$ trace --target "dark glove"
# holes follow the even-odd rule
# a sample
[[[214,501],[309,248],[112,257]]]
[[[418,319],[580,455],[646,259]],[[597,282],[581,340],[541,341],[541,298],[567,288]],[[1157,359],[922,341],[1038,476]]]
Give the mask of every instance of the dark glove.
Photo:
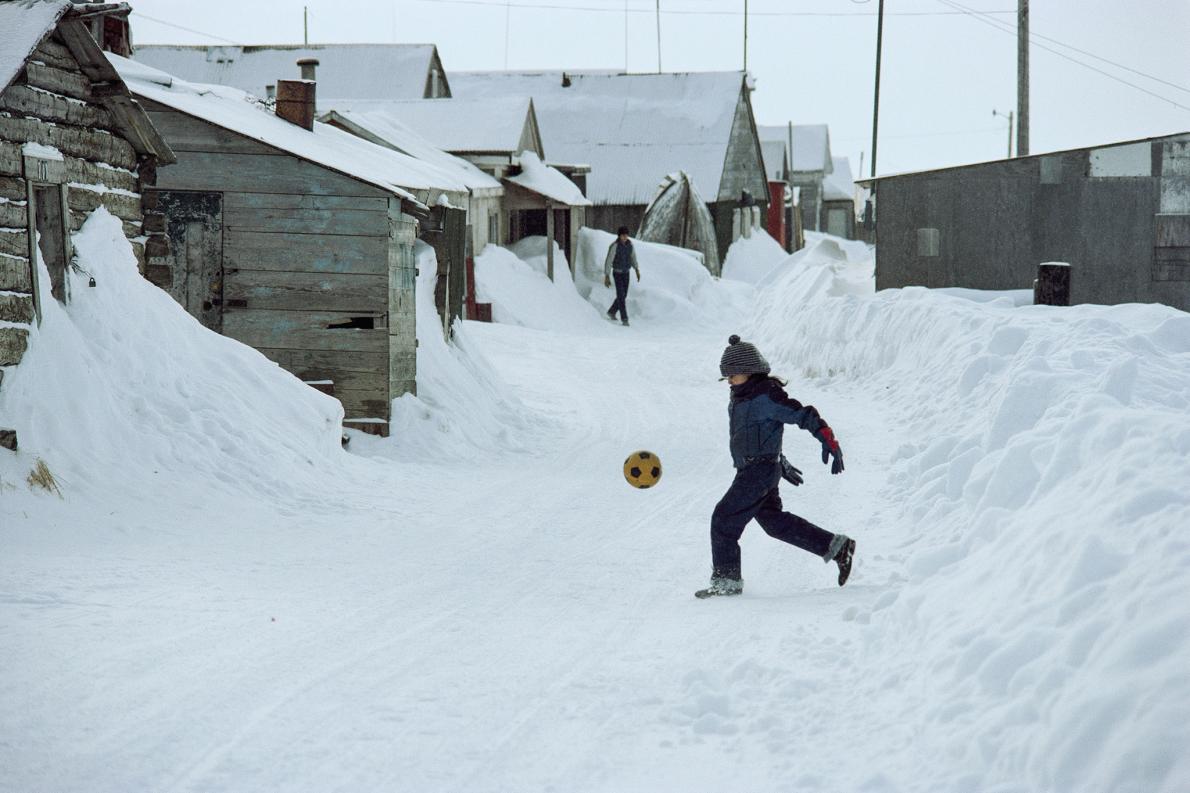
[[[829,426],[823,425],[816,435],[822,444],[822,460],[823,464],[831,463],[831,474],[840,474],[844,469],[844,464],[840,446],[834,436],[833,431]]]
[[[805,481],[802,472],[794,466],[782,455],[780,458],[781,474],[784,479],[795,486],[800,486]]]
[[[604,282],[605,286],[605,288],[610,288],[611,286],[611,279],[605,276]]]

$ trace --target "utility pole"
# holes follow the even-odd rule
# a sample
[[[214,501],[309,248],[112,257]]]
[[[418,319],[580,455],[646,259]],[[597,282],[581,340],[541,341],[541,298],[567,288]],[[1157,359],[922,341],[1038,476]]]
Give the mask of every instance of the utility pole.
[[[993,110],[993,116],[996,117],[996,116],[1007,119],[1008,122],[1007,157],[1011,159],[1012,154],[1013,125],[1014,117],[1013,111],[1011,111],[1006,115],[994,109]]]
[[[629,23],[628,19],[629,9],[628,0],[625,0],[624,7],[624,60],[625,64],[623,72],[628,73],[629,69]]]
[[[744,50],[743,57],[743,68],[746,73],[748,66],[748,0],[744,0],[744,16],[743,39]]]
[[[662,73],[661,35],[661,25],[660,4],[660,0],[656,0],[656,18],[657,42],[658,74]]]
[[[309,42],[308,37],[308,6],[303,6],[303,17],[304,39],[304,45],[308,45]]]
[[[875,179],[877,168],[877,154],[878,122],[880,87],[883,17],[884,13],[884,0],[880,0],[878,10],[878,24],[876,50],[874,100],[872,144],[871,177]]]
[[[1017,114],[1016,118],[1017,128],[1017,156],[1025,156],[1029,155],[1029,41],[1028,22],[1029,13],[1028,0],[1018,0],[1018,65]]]

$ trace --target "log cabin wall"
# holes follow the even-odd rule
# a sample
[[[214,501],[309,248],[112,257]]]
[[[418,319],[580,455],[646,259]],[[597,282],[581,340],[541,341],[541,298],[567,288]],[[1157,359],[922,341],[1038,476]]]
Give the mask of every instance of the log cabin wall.
[[[346,419],[389,420],[392,399],[415,390],[416,346],[414,325],[415,221],[401,213],[400,200],[384,190],[144,98],[140,101],[177,156],[178,163],[160,171],[157,187],[147,199],[165,213],[170,243],[168,254],[150,260],[148,276],[208,326],[253,347],[303,380],[334,381],[334,395],[343,403]]]

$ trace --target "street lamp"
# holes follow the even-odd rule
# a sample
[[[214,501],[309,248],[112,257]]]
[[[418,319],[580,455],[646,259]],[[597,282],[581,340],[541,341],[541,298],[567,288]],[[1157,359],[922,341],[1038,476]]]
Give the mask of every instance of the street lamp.
[[[1012,143],[1013,135],[1014,113],[1011,111],[1006,115],[993,109],[993,116],[1007,119],[1008,123],[1008,148],[1007,157],[1012,159]]]

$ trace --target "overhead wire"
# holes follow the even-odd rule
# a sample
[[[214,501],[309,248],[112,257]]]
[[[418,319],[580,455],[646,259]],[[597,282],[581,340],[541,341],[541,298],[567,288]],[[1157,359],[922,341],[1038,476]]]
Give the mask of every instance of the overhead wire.
[[[656,7],[622,7],[579,5],[567,5],[545,2],[486,2],[482,0],[414,0],[421,3],[463,5],[498,9],[513,8],[597,12],[613,13],[619,15],[626,13],[643,14],[656,14]],[[828,18],[867,17],[876,16],[876,12],[813,12],[791,11],[748,11],[748,17],[823,17]],[[743,10],[662,9],[660,14],[674,16],[743,16]],[[886,12],[885,16],[961,16],[964,12],[959,11],[906,11],[902,12]],[[1004,15],[1014,15],[1016,11],[990,11],[984,13]]]
[[[244,46],[239,42],[206,32],[183,26],[153,17],[134,10],[130,13],[136,17],[162,25],[187,32],[197,35],[203,36],[237,46]]]
[[[1111,79],[1183,110],[1190,111],[1190,106],[1184,105],[1168,97],[1131,82],[1120,77],[1039,42],[1035,38],[1045,38],[1054,43],[1110,63],[1114,63],[1082,51],[1051,38],[1029,34],[1030,44]],[[973,19],[1014,36],[1018,34],[1015,26],[987,16],[982,12],[964,6],[952,0],[936,0],[941,4],[958,9]],[[1165,83],[1179,90],[1190,90],[1128,67],[1119,66],[1150,79]]]

